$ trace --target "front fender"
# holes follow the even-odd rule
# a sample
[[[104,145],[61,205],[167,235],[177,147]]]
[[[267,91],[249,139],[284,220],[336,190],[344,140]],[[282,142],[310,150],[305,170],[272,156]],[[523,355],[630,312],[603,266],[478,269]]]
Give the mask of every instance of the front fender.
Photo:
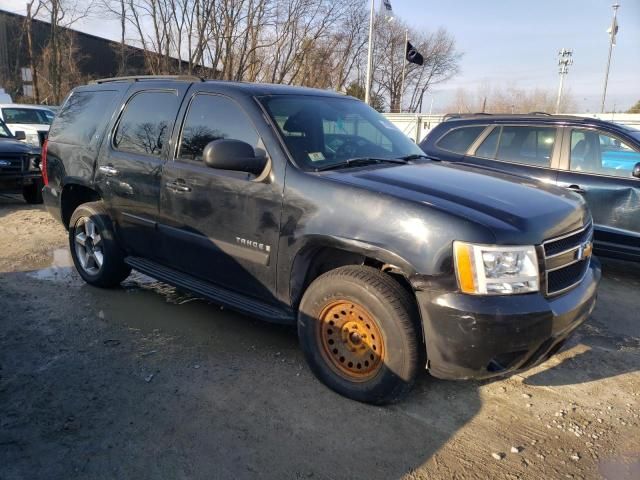
[[[334,235],[316,235],[307,236],[297,244],[301,247],[295,252],[290,268],[287,273],[283,272],[282,279],[288,285],[286,302],[294,306],[301,299],[310,269],[321,253],[330,252],[327,257],[322,258],[324,262],[336,267],[347,264],[363,263],[365,258],[372,259],[389,266],[394,272],[402,275],[409,279],[415,276],[417,272],[415,266],[399,255],[382,246],[351,238]]]

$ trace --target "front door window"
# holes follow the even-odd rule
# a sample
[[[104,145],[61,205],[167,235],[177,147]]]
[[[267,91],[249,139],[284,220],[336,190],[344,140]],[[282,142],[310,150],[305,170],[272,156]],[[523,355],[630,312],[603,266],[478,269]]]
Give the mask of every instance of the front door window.
[[[571,134],[570,159],[570,171],[629,178],[632,177],[632,172],[636,163],[640,162],[640,153],[616,137],[598,131],[574,129]]]

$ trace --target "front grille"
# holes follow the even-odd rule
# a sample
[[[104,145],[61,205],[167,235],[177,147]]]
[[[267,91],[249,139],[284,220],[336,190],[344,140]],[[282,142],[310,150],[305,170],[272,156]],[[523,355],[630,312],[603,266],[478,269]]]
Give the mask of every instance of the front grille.
[[[593,226],[589,224],[580,230],[561,237],[551,239],[543,243],[545,258],[546,290],[548,295],[560,294],[578,284],[584,277],[589,267],[592,246]]]
[[[545,252],[545,256],[548,257],[558,254],[571,249],[591,239],[592,233],[591,225],[588,225],[587,227],[577,232],[556,240],[552,240],[545,242],[544,246]]]
[[[22,172],[24,167],[26,156],[22,155],[16,155],[4,154],[0,153],[0,175],[5,175],[18,174]]]
[[[547,289],[548,293],[556,293],[567,289],[582,279],[589,265],[590,259],[585,259],[553,271],[548,272],[547,277]]]

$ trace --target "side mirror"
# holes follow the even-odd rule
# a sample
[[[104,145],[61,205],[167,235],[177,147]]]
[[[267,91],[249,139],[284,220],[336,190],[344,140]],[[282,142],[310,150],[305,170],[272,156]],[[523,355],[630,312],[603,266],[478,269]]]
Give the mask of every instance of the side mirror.
[[[632,176],[636,178],[640,178],[640,162],[639,162],[635,164],[635,165],[632,172]]]
[[[266,157],[257,157],[254,148],[250,145],[242,141],[229,139],[219,139],[208,143],[203,150],[203,158],[204,162],[208,167],[217,169],[246,172],[256,175],[260,174],[264,169],[266,165]]]
[[[15,131],[15,138],[20,141],[25,141],[26,139],[26,135],[24,131]]]

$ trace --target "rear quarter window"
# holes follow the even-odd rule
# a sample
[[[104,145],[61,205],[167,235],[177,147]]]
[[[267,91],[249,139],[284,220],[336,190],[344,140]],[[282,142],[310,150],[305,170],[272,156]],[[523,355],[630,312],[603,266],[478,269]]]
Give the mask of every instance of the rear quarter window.
[[[92,147],[97,146],[104,131],[112,110],[112,106],[118,93],[114,90],[98,90],[94,91],[85,91],[73,92],[55,118],[49,133],[49,140],[53,142]]]
[[[471,145],[485,129],[487,125],[482,125],[480,126],[475,126],[461,127],[450,131],[437,141],[436,146],[441,149],[460,154],[465,154],[468,149]]]

